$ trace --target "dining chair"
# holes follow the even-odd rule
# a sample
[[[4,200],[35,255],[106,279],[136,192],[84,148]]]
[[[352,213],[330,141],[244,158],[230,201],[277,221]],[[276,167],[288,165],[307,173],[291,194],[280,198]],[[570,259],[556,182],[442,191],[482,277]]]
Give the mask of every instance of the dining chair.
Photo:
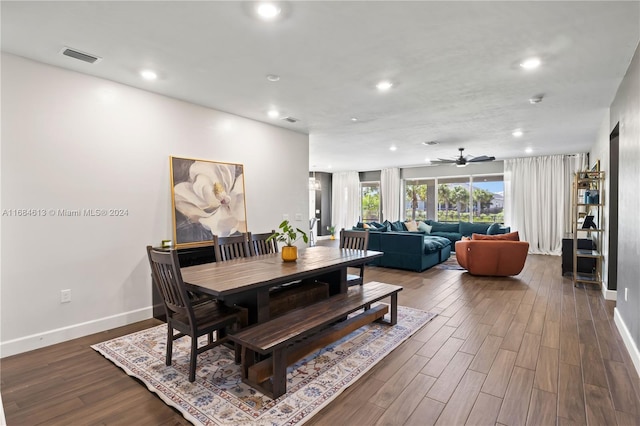
[[[277,241],[274,239],[267,241],[267,239],[277,231],[273,230],[269,233],[257,233],[259,234],[248,233],[249,247],[251,256],[262,255],[279,252]]]
[[[197,355],[227,341],[227,328],[239,328],[247,323],[247,311],[241,308],[229,307],[216,300],[212,300],[194,305],[189,296],[181,275],[177,252],[175,249],[169,250],[157,250],[147,245],[147,251],[154,282],[163,298],[167,324],[166,365],[172,365],[173,340],[190,335],[191,341],[189,368],[189,381],[194,383]],[[198,338],[205,335],[209,336],[206,345],[198,347]],[[216,332],[215,341],[212,335]],[[179,332],[174,335],[174,329]]]
[[[369,230],[361,231],[346,230],[343,228],[340,232],[340,248],[354,250],[367,250],[369,237]],[[359,274],[347,274],[347,282],[349,286],[358,285],[363,285],[364,273],[364,264],[359,266]]]
[[[237,258],[250,257],[251,253],[249,248],[248,235],[247,233],[242,233],[244,234],[225,237],[220,237],[214,234],[213,239],[214,250],[217,263],[218,262],[232,260]]]

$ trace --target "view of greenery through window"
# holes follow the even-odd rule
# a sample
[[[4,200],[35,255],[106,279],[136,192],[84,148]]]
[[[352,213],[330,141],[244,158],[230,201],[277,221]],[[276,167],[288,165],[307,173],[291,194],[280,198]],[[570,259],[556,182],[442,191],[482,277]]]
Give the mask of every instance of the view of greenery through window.
[[[404,219],[425,220],[433,216],[433,210],[429,216],[429,209],[436,209],[437,221],[444,222],[453,222],[464,221],[482,223],[504,222],[504,183],[502,175],[463,177],[454,178],[405,180],[404,211]],[[361,182],[362,218],[363,222],[381,221],[380,206],[380,182]],[[437,204],[432,201],[429,208],[428,194],[436,194],[433,186],[437,186]]]
[[[504,223],[504,187],[503,176],[496,176],[476,177],[472,182],[467,178],[443,179],[438,181],[438,195],[437,220],[443,222],[449,222],[466,221],[478,223],[486,222],[491,223],[495,222]]]
[[[362,199],[361,208],[362,212],[361,216],[363,222],[380,222],[380,187],[379,182],[361,182],[361,201]]]
[[[405,218],[415,220],[427,220],[427,195],[428,181],[411,181],[407,180],[405,183]],[[433,184],[433,180],[429,181]]]

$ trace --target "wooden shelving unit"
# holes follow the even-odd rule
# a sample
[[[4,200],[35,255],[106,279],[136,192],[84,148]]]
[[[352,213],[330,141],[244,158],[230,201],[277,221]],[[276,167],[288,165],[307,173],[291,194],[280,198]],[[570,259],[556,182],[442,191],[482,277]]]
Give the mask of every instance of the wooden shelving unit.
[[[589,171],[576,173],[574,179],[572,201],[573,210],[572,214],[573,254],[573,279],[574,285],[587,284],[602,286],[602,267],[603,257],[602,248],[604,240],[603,214],[604,210],[604,172]],[[583,258],[595,259],[594,266],[591,272],[577,271],[578,260]],[[594,249],[588,250],[578,248],[577,239],[592,239]]]

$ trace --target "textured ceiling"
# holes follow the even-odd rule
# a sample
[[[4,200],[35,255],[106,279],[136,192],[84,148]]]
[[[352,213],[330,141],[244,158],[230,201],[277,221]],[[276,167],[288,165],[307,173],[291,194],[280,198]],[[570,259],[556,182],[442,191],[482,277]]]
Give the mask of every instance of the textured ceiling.
[[[424,165],[425,158],[454,157],[461,146],[469,155],[492,155],[499,159],[536,155],[584,152],[595,142],[608,109],[640,39],[640,3],[636,1],[502,2],[281,2],[284,17],[275,22],[261,22],[251,15],[251,2],[2,2],[2,50],[11,53],[309,134],[311,171],[374,170],[386,167]],[[104,58],[93,66],[58,54],[65,45]],[[537,55],[544,62],[538,70],[527,71],[518,66],[522,59]],[[266,111],[272,107],[300,120],[294,123],[267,118]],[[141,68],[152,68],[160,74],[157,81],[146,82],[137,75]],[[395,82],[391,91],[379,94],[374,85],[383,78]],[[541,104],[531,105],[527,99],[538,94],[545,94]],[[516,140],[511,134],[516,127],[524,130],[524,136]],[[279,74],[279,82],[267,82],[266,74]],[[438,140],[438,146],[423,146],[423,141]],[[532,147],[532,154],[524,154],[525,147]]]

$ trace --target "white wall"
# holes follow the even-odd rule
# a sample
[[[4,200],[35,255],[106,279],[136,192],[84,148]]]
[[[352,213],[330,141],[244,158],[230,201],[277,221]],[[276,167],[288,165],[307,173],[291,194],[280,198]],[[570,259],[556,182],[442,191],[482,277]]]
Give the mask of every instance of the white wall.
[[[1,326],[1,355],[5,356],[151,317],[151,284],[145,246],[171,238],[171,202],[168,159],[170,155],[244,164],[248,229],[254,232],[265,232],[279,225],[283,214],[302,214],[301,228],[308,228],[308,136],[97,78],[61,69],[7,54],[2,54],[2,92],[2,178],[1,209],[52,209],[115,208],[128,210],[128,216],[121,217],[2,217]],[[72,303],[60,304],[60,289],[72,289]]]
[[[640,211],[640,199],[638,195],[638,182],[640,182],[640,44],[639,44],[630,65],[611,105],[610,112],[610,133],[619,122],[619,180],[618,231],[617,296],[614,318],[639,375],[640,373],[640,295],[640,263],[637,258],[640,253],[640,227],[638,227],[638,215]]]

